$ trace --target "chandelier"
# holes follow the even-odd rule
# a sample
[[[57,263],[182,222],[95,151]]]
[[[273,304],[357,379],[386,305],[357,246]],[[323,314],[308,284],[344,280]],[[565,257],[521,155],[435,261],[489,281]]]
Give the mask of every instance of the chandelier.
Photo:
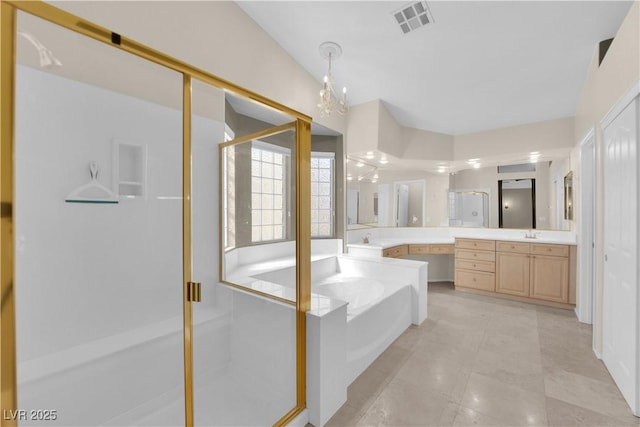
[[[342,115],[346,115],[349,109],[346,94],[346,87],[343,87],[342,96],[338,99],[335,92],[333,78],[331,70],[332,61],[340,57],[342,53],[342,49],[337,43],[331,42],[325,42],[320,45],[319,50],[322,57],[328,60],[329,64],[328,71],[323,80],[322,88],[320,91],[320,101],[317,106],[319,107],[321,117],[329,116],[335,110]]]

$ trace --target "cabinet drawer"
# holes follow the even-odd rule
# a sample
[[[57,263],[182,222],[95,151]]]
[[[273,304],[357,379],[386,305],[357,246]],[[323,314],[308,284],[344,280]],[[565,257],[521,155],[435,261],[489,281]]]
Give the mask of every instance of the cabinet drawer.
[[[456,269],[462,269],[479,271],[490,272],[492,273],[495,272],[495,263],[493,262],[481,261],[477,261],[461,259],[457,259],[455,263]]]
[[[460,287],[476,289],[488,291],[495,291],[495,273],[479,272],[475,272],[463,270],[455,270],[455,286]]]
[[[531,244],[531,254],[539,255],[556,256],[569,257],[569,245],[545,244]]]
[[[434,244],[430,245],[430,253],[435,254],[453,254],[454,252],[454,245],[452,244]]]
[[[509,252],[516,253],[529,254],[530,250],[530,244],[528,243],[515,242],[501,241],[496,241],[496,251],[503,252]]]
[[[484,261],[491,261],[491,262],[495,261],[495,252],[481,251],[475,251],[456,249],[455,253],[456,258],[471,260]]]
[[[430,245],[426,244],[410,244],[409,247],[409,254],[427,254],[431,253],[430,250]]]
[[[464,239],[456,239],[455,244],[456,248],[494,251],[495,249],[495,241],[493,240]]]
[[[454,253],[454,244],[409,244],[409,254],[450,254]]]
[[[388,248],[383,250],[383,257],[399,257],[408,254],[408,245],[400,245],[394,247]]]

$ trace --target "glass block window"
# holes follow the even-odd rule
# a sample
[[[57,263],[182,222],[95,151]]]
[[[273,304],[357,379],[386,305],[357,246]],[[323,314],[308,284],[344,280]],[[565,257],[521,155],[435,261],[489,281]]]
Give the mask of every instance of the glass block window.
[[[312,153],[311,160],[311,237],[332,237],[334,228],[334,170],[335,158],[333,153]]]
[[[285,199],[286,166],[288,162],[289,153],[286,149],[259,141],[253,141],[251,152],[251,191],[252,195],[251,204],[251,241],[255,243],[262,242],[282,240],[286,238],[285,225],[285,214],[286,210]]]

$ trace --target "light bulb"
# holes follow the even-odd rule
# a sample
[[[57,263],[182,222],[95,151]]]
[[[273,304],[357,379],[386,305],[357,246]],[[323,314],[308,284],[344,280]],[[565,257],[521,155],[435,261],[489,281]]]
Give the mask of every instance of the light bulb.
[[[325,75],[323,80],[325,84],[326,83],[328,82],[328,75]]]
[[[345,87],[343,87],[343,93],[345,96],[347,92],[347,88]]]

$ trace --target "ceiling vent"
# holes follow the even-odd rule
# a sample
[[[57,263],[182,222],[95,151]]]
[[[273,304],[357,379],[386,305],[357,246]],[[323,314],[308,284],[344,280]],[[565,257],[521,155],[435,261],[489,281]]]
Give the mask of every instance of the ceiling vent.
[[[393,13],[394,18],[403,33],[406,34],[434,22],[433,17],[426,2],[424,1],[420,1],[418,2],[414,2],[407,4]]]

